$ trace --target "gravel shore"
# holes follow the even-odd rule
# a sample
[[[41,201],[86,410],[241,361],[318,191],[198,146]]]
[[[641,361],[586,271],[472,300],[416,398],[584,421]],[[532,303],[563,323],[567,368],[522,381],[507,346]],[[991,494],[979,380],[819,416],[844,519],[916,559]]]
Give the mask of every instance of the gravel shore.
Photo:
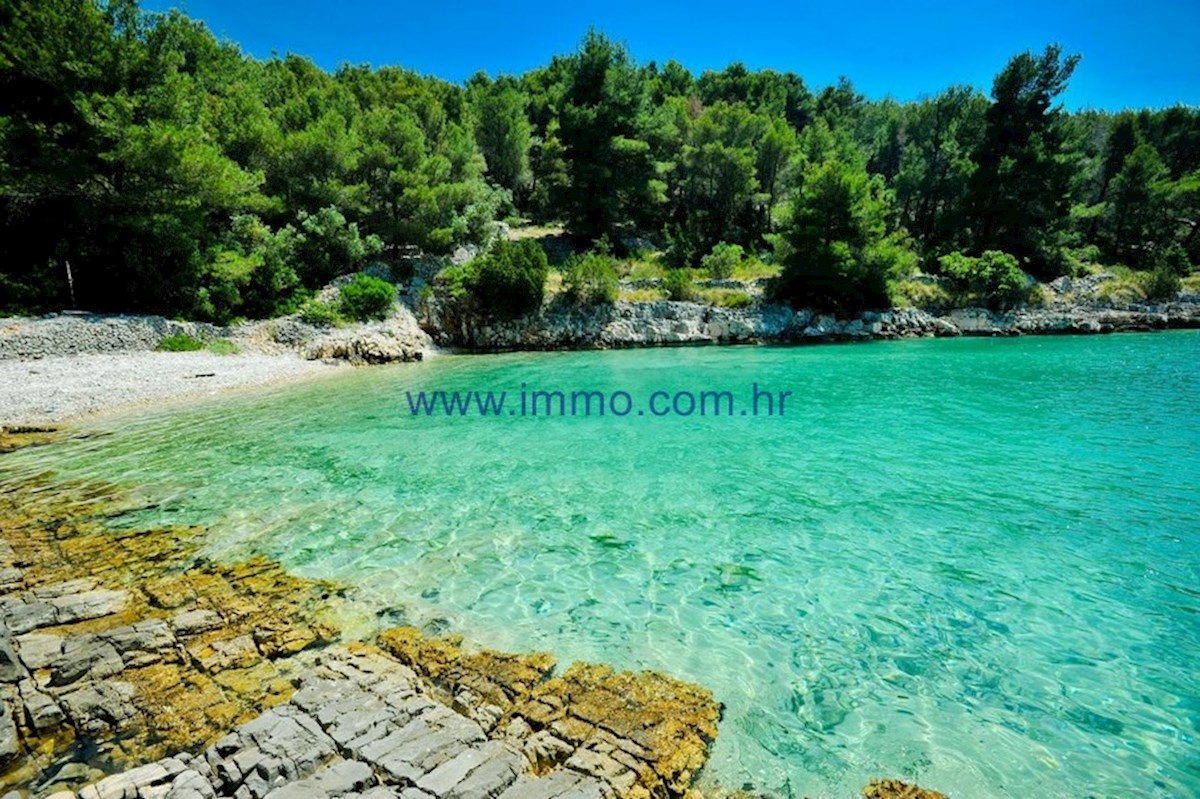
[[[220,355],[204,351],[175,353],[130,351],[43,357],[35,360],[0,359],[0,425],[15,426],[55,424],[82,416],[131,408],[141,405],[210,396],[240,388],[258,387],[333,373],[347,367],[307,360],[295,355],[242,354]]]
[[[71,312],[36,318],[0,318],[0,426],[31,426],[55,424],[82,416],[214,395],[236,389],[256,387],[335,373],[348,364],[385,363],[423,359],[431,341],[407,308],[400,307],[385,321],[334,328],[315,328],[290,317],[225,327],[139,315],[105,315]],[[219,354],[209,349],[184,352],[160,352],[155,349],[169,336],[187,336],[203,342],[223,342],[237,354]]]

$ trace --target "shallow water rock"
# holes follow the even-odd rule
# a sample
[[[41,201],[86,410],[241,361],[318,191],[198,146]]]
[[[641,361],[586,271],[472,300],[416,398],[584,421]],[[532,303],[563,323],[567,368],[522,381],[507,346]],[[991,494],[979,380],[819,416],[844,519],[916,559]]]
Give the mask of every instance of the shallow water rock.
[[[864,799],[949,799],[943,794],[893,779],[874,780],[862,790]]]
[[[93,736],[116,732],[125,729],[137,716],[137,710],[133,702],[137,692],[133,685],[123,681],[110,680],[91,684],[62,696],[61,700],[72,725],[82,733]]]
[[[7,763],[20,752],[20,743],[14,717],[13,710],[8,701],[0,696],[0,765]]]
[[[455,697],[465,688],[499,708],[505,714],[496,729],[518,728],[532,732],[524,744],[534,763],[564,763],[601,781],[620,797],[644,790],[651,795],[681,795],[687,791],[708,756],[708,747],[715,738],[720,706],[707,691],[652,672],[626,673],[599,666],[575,663],[560,676],[552,676],[553,657],[464,651],[458,638],[427,638],[414,628],[400,628],[380,634],[383,647]]]
[[[56,609],[58,622],[62,624],[98,618],[119,612],[128,600],[129,596],[128,591],[101,589],[94,589],[50,598],[46,601]]]
[[[120,655],[112,644],[97,637],[86,636],[66,640],[62,654],[50,667],[49,685],[55,687],[67,686],[82,679],[97,680],[117,674],[123,670],[124,664]]]
[[[3,638],[11,683],[1,683],[0,757],[9,760],[0,782],[3,789],[31,787],[39,774],[60,774],[37,789],[68,788],[86,777],[95,783],[80,796],[263,797],[301,780],[304,785],[281,794],[491,798],[542,768],[560,766],[568,760],[595,772],[569,789],[582,795],[641,796],[644,785],[667,785],[655,772],[661,752],[633,741],[603,729],[577,740],[555,728],[530,724],[515,710],[535,697],[562,709],[571,704],[539,693],[555,665],[553,656],[461,651],[458,641],[393,634],[392,645],[420,659],[423,673],[369,645],[316,649],[338,635],[318,618],[332,586],[289,576],[278,564],[258,557],[235,565],[199,561],[197,532],[186,528],[111,532],[93,519],[113,516],[112,490],[105,486],[58,485],[50,491],[40,477],[25,490],[19,484],[0,498],[0,555],[32,588],[0,595],[0,618],[34,628]],[[73,760],[72,741],[94,740],[100,763],[131,770],[96,782],[94,773],[63,770]],[[190,758],[185,750],[211,744],[201,757]],[[588,701],[585,687],[572,681],[569,689]]]

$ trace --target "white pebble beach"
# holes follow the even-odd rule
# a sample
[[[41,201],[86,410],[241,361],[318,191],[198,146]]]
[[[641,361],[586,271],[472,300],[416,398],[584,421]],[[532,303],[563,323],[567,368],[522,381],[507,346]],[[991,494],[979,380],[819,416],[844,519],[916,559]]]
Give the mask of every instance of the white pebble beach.
[[[334,373],[348,367],[307,360],[292,354],[244,353],[226,356],[198,350],[194,352],[128,352],[83,354],[26,359],[0,360],[0,425],[17,426],[56,424],[90,415],[113,412],[149,405],[210,396],[243,388],[259,387]]]

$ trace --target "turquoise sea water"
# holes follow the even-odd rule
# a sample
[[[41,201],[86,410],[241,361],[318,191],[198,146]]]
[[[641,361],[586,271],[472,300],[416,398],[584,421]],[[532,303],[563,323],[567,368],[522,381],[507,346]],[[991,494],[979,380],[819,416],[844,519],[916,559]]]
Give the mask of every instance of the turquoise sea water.
[[[403,621],[462,633],[482,644],[665,671],[710,687],[727,708],[709,774],[722,782],[801,796],[849,796],[874,775],[910,777],[956,797],[1190,797],[1200,788],[1200,333],[1108,337],[925,341],[805,348],[734,348],[440,357],[422,364],[363,370],[311,384],[97,423],[111,435],[5,456],[0,469],[12,475],[49,466],[63,474],[128,481],[160,504],[135,520],[211,524],[210,551],[224,558],[262,552],[307,575],[344,580],[386,623]],[[519,390],[629,391],[634,411],[624,418],[412,417],[405,390]],[[738,401],[734,416],[639,417],[653,390],[728,390]],[[740,416],[753,385],[792,393],[783,416]]]

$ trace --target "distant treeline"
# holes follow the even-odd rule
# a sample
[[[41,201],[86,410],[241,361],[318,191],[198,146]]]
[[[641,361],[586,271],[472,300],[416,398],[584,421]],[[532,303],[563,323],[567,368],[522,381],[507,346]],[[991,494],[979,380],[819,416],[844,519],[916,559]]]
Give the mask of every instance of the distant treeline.
[[[813,92],[798,75],[733,66],[695,76],[677,62],[639,64],[603,33],[589,32],[576,50],[520,77],[476,75],[461,86],[394,67],[343,66],[331,75],[300,56],[254,60],[180,13],[148,14],[133,0],[15,0],[0,7],[0,310],[47,311],[74,305],[95,310],[135,310],[224,320],[289,312],[316,287],[368,260],[387,260],[407,245],[438,254],[487,237],[495,220],[561,221],[582,243],[603,238],[619,253],[637,239],[655,242],[677,266],[695,266],[720,243],[736,244],[783,266],[776,290],[782,299],[837,308],[887,304],[887,285],[917,270],[974,269],[1007,253],[1028,273],[1046,280],[1086,261],[1183,274],[1200,261],[1200,112],[1186,107],[1130,112],[1064,112],[1056,103],[1078,61],[1055,47],[1014,57],[996,77],[990,96],[962,85],[914,103],[867,100],[847,81]]]

